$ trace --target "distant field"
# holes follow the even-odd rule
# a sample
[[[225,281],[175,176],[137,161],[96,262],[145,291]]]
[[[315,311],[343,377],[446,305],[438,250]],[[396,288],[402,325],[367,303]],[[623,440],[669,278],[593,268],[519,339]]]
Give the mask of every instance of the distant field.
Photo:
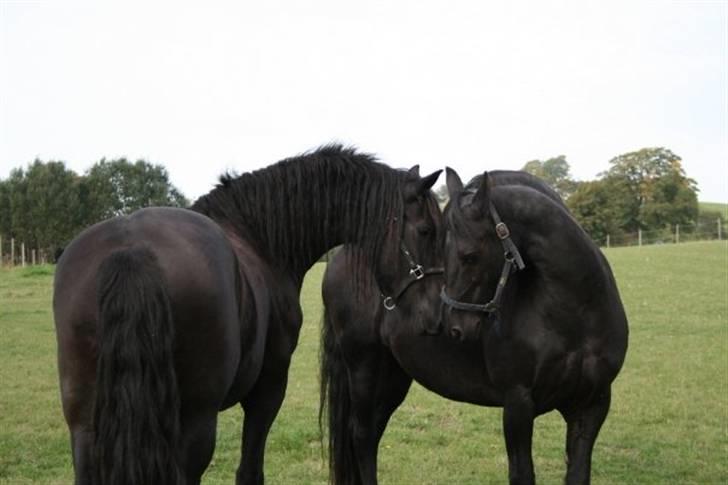
[[[593,483],[604,485],[629,484],[713,484],[728,483],[728,245],[722,242],[607,249],[631,323],[630,346],[623,371],[615,383],[612,409],[595,448]],[[0,271],[0,484],[71,483],[72,477],[68,439],[60,407],[56,371],[55,342],[50,305],[53,266]],[[394,414],[380,450],[380,483],[388,485],[507,483],[507,464],[501,432],[501,410],[473,406],[445,400],[415,385],[401,408]],[[324,266],[320,263],[309,273],[301,297],[305,318],[300,343],[294,357],[287,397],[269,438],[266,461],[267,484],[325,484],[328,472],[320,449],[317,422],[318,398],[318,346],[321,309],[320,280]],[[536,421],[534,452],[538,484],[561,484],[564,471],[564,426],[558,414],[549,414]],[[241,412],[235,408],[220,415],[217,451],[203,483],[232,483],[239,456]]]
[[[704,212],[708,211],[719,212],[722,214],[725,219],[728,219],[728,203],[708,202],[699,202],[699,207],[700,211]]]

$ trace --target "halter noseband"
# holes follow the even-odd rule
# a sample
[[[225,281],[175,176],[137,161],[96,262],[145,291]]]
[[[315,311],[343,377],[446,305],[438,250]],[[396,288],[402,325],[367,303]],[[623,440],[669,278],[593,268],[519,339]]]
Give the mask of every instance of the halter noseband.
[[[510,232],[507,226],[501,219],[492,202],[489,205],[490,214],[495,224],[495,231],[504,249],[504,256],[505,262],[493,298],[488,302],[484,304],[480,304],[463,302],[453,299],[446,293],[445,286],[442,287],[440,297],[443,303],[454,309],[473,312],[494,313],[498,311],[500,307],[500,300],[504,289],[511,273],[525,269],[525,264],[516,246],[510,238]]]
[[[427,276],[435,275],[444,273],[444,268],[438,267],[428,269],[424,269],[421,264],[416,263],[410,252],[407,249],[403,243],[400,248],[407,260],[410,267],[409,273],[410,277],[403,283],[399,291],[395,292],[394,296],[388,296],[382,295],[383,299],[383,306],[387,311],[391,311],[395,309],[398,301],[404,293],[408,290],[411,285]]]

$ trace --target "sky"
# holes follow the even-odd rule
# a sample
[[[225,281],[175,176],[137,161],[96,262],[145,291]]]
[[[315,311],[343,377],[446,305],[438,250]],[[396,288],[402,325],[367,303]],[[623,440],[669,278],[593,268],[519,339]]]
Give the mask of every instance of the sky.
[[[608,168],[610,158],[645,147],[667,147],[681,157],[686,174],[697,181],[701,201],[728,202],[728,1],[542,1],[538,2],[438,1],[178,2],[0,0],[0,178],[36,159],[63,161],[80,175],[102,158],[142,159],[166,166],[173,184],[192,200],[210,191],[223,171],[248,172],[333,141],[355,146],[396,168],[420,164],[424,174],[449,165],[465,180],[488,169],[520,169],[527,161],[565,155],[575,179],[589,181]]]

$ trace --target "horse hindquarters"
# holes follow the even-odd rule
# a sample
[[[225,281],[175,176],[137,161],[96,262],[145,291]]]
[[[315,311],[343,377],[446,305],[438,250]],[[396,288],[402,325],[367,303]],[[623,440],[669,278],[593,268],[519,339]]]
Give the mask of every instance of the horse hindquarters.
[[[174,332],[169,299],[161,270],[153,253],[145,248],[133,248],[112,253],[100,266],[98,277],[99,341],[94,421],[94,454],[99,482],[105,484],[147,483],[164,484],[176,484],[182,481],[177,452],[180,434],[179,415],[180,401],[172,351]]]

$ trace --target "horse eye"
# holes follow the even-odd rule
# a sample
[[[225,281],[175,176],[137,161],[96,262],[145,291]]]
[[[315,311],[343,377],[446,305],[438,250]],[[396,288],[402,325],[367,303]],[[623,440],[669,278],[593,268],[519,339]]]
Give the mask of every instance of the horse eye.
[[[422,225],[424,226],[419,226],[417,229],[419,235],[423,236],[427,236],[431,234],[432,233],[432,229],[431,227],[427,225]]]

